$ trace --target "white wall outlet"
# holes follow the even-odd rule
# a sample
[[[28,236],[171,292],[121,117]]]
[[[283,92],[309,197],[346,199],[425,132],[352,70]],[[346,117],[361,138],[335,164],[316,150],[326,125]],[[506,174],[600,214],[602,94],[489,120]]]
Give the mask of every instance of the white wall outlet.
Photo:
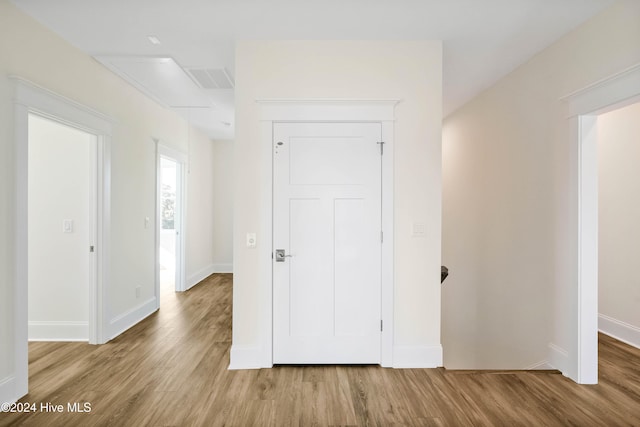
[[[135,294],[136,298],[140,298],[141,294],[141,286],[137,286],[135,289]]]
[[[256,246],[256,233],[247,233],[246,238],[246,246],[249,248],[255,248]]]
[[[150,222],[150,217],[145,217],[144,220],[144,228],[147,229],[148,229]]]
[[[73,231],[73,220],[69,219],[64,219],[63,222],[63,233],[72,233]]]

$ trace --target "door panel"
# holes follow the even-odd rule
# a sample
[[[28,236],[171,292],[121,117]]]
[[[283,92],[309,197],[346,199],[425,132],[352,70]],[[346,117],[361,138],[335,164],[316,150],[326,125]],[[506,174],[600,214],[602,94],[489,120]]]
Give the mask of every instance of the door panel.
[[[323,312],[320,308],[325,307],[331,303],[332,296],[323,285],[331,280],[330,271],[321,267],[330,261],[329,247],[323,237],[330,231],[322,221],[321,199],[291,199],[290,204],[290,238],[289,253],[296,258],[295,262],[291,262],[289,267],[290,281],[299,285],[289,288],[290,333],[294,336],[320,336],[328,334],[330,330],[329,326],[332,322],[331,313]],[[324,225],[325,229],[320,228]]]
[[[380,363],[380,346],[381,188],[380,123],[280,123],[274,125],[274,249],[284,249],[287,255],[283,262],[274,261],[274,363]]]

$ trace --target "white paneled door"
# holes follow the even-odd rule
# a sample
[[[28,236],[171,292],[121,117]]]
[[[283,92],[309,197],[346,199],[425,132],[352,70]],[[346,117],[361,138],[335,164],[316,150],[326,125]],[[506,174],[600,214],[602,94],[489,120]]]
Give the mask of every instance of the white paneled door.
[[[273,362],[285,364],[349,364],[380,363],[381,311],[381,125],[377,123],[275,123],[273,146],[274,176],[273,227]]]

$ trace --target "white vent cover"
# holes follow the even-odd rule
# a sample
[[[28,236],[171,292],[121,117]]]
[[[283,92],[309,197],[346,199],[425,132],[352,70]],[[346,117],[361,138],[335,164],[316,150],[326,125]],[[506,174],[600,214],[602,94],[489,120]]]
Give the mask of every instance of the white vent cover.
[[[234,88],[234,82],[228,71],[224,68],[218,69],[202,69],[190,68],[192,69],[185,69],[197,85],[204,89],[230,89]]]

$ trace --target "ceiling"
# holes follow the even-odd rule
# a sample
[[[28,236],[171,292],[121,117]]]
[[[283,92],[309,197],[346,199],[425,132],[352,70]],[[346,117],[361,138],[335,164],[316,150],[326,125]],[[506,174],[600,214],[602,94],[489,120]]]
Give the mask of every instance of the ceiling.
[[[611,4],[615,0],[179,0],[12,0],[18,7],[83,51],[95,58],[161,104],[174,109],[214,139],[232,139],[234,134],[234,105],[233,86],[235,41],[244,39],[285,40],[421,40],[443,40],[443,107],[445,116],[456,109],[565,34]],[[197,84],[210,76],[226,79],[221,89],[212,84],[203,86]],[[160,44],[153,44],[148,36],[155,36]]]

